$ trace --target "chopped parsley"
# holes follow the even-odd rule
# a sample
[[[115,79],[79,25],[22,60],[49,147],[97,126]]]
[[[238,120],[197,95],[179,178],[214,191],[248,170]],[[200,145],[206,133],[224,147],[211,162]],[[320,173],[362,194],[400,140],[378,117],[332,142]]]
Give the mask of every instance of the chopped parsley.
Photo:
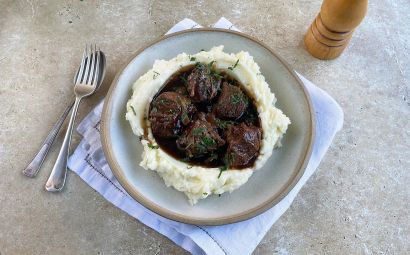
[[[183,112],[181,116],[181,120],[184,124],[185,123],[189,122],[189,118],[187,113],[185,112]]]
[[[215,78],[219,80],[222,79],[223,76],[216,72],[212,70],[211,71],[211,75],[215,77]]]
[[[236,123],[232,121],[220,120],[222,119],[216,119],[216,122],[217,126],[221,129],[226,129],[229,125],[233,125]]]
[[[229,70],[232,70],[237,67],[237,66],[239,62],[239,58],[232,67],[228,67]]]
[[[155,79],[161,74],[155,71],[152,72],[154,72],[153,79]]]
[[[163,98],[159,100],[159,104],[166,105],[168,105],[172,103],[172,101],[170,101],[170,100],[166,98]]]
[[[137,115],[135,110],[133,106],[130,106],[131,110],[133,111],[134,115]]]
[[[213,65],[216,61],[215,60],[211,61],[208,65],[208,67],[211,71]]]
[[[219,168],[220,171],[218,177],[219,179],[222,173],[223,172],[227,170],[229,168],[227,167],[229,166],[225,165]]]
[[[152,143],[148,143],[148,147],[151,149],[157,149],[160,147],[157,145],[153,145]]]
[[[230,98],[232,104],[237,104],[241,102],[242,100],[243,102],[242,96],[239,94],[232,94]]]
[[[190,61],[196,61],[196,58],[194,57],[190,57]]]
[[[206,51],[203,49],[199,50],[202,51]]]
[[[198,153],[202,154],[207,152],[207,148],[204,144],[200,143],[199,143],[197,144],[196,145],[196,149],[200,152]]]
[[[195,135],[199,135],[203,133],[206,129],[204,128],[195,128],[192,130],[192,134]]]
[[[187,80],[184,76],[180,76],[180,78],[184,84],[187,84]]]
[[[221,75],[213,69],[213,66],[216,61],[214,60],[212,61],[207,65],[210,75],[216,78],[216,79],[220,79],[224,76]]]
[[[216,145],[216,141],[212,138],[205,136],[203,138],[202,136],[201,142],[204,146],[209,147],[215,146]]]
[[[209,194],[206,192],[204,192],[203,195],[205,195],[205,196]]]

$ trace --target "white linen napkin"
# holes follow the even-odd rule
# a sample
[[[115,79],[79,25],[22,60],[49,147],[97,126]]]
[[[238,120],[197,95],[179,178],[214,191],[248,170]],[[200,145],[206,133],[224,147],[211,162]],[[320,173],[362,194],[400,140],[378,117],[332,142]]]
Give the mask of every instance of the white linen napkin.
[[[304,174],[297,184],[283,200],[272,208],[260,215],[242,222],[219,226],[200,226],[181,223],[167,219],[149,210],[131,198],[121,186],[112,173],[103,154],[100,138],[100,120],[103,102],[99,103],[82,121],[76,130],[84,137],[70,158],[67,166],[77,174],[89,185],[114,205],[146,225],[166,236],[177,244],[193,254],[210,254],[214,255],[223,254],[251,254],[266,233],[277,219],[287,210],[299,191],[316,169],[332,141],[337,131],[341,129],[343,121],[343,112],[339,105],[325,92],[314,85],[302,76],[298,74],[310,94],[316,115],[316,136],[312,154]],[[197,23],[189,19],[184,19],[171,28],[168,33],[171,33],[186,29],[200,27]],[[223,17],[212,27],[233,29],[239,31],[234,25]]]

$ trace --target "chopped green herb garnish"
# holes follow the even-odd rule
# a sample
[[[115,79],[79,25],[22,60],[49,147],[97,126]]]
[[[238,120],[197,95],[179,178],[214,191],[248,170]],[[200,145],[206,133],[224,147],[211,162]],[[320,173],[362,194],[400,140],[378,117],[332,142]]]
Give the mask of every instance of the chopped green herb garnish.
[[[211,61],[208,65],[208,67],[211,71],[213,65],[216,61],[215,60]]]
[[[160,147],[157,145],[153,145],[152,143],[148,143],[148,147],[151,149],[157,149]]]
[[[236,123],[232,121],[227,121],[219,119],[216,119],[216,123],[219,128],[222,129],[226,129],[229,125],[233,125]]]
[[[159,103],[163,105],[168,105],[172,103],[172,101],[166,98],[163,98],[159,100]]]
[[[185,123],[189,122],[189,118],[187,113],[185,112],[183,112],[181,116],[181,120],[184,124]]]
[[[229,168],[227,167],[229,166],[225,165],[219,168],[220,170],[218,177],[219,179],[222,173],[223,172],[227,170]]]
[[[133,111],[134,115],[137,115],[135,110],[134,107],[130,105],[131,110]]]
[[[242,96],[239,94],[232,94],[230,98],[232,104],[237,104],[241,102],[242,100]]]
[[[196,58],[194,57],[190,57],[190,61],[196,61]]]
[[[220,73],[216,72],[213,68],[213,66],[216,61],[214,60],[212,61],[208,64],[208,67],[210,75],[214,76],[215,78],[220,79],[224,76],[220,75]]]
[[[197,143],[199,144],[196,144],[196,147],[200,154],[202,154],[206,152],[207,151],[207,147],[201,143]]]
[[[204,192],[203,195],[205,195],[205,196],[209,194],[206,192]]]
[[[239,60],[240,59],[238,59],[233,67],[234,68],[236,68],[237,64],[238,66]]]
[[[192,130],[192,134],[194,135],[198,135],[202,134],[205,130],[205,128],[195,128]]]
[[[216,72],[215,71],[211,71],[211,75],[218,79],[222,79],[223,76]]]
[[[202,51],[206,51],[203,49],[199,50]]]
[[[232,70],[237,67],[237,66],[239,62],[239,58],[234,65],[232,67],[228,67],[229,70]]]
[[[182,83],[187,84],[187,80],[184,76],[180,76],[180,79],[184,82]]]
[[[152,72],[154,72],[153,79],[155,79],[161,74],[155,71]]]
[[[201,143],[202,143],[207,147],[211,147],[216,145],[216,141],[212,138],[206,136],[201,139]]]

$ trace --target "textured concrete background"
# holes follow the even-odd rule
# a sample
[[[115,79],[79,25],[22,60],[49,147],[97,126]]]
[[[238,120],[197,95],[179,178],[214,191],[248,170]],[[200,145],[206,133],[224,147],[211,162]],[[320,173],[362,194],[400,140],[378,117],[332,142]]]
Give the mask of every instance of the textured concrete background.
[[[83,117],[104,95],[115,73],[129,55],[146,43],[156,39],[182,18],[189,17],[205,25],[211,24],[224,15],[245,32],[265,42],[286,59],[294,68],[335,97],[345,111],[345,124],[317,171],[302,190],[291,207],[271,229],[255,251],[255,254],[410,254],[410,248],[410,97],[410,4],[408,0],[371,0],[367,17],[355,33],[350,45],[341,57],[333,61],[321,61],[313,58],[305,50],[301,39],[320,7],[321,1],[289,0],[271,1],[157,1],[70,1],[0,0],[0,249],[0,255],[19,254],[179,254],[185,252],[169,240],[141,224],[107,202],[71,172],[65,191],[60,194],[45,193],[43,187],[57,154],[58,146],[54,146],[37,179],[27,179],[20,174],[72,96],[72,77],[86,42],[97,42],[108,55],[108,74],[103,88],[93,97],[83,101],[79,117]]]

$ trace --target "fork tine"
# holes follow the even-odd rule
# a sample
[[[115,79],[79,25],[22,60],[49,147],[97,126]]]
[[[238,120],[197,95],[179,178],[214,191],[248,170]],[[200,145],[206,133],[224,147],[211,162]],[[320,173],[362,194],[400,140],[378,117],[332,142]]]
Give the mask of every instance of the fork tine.
[[[86,60],[88,49],[88,47],[87,44],[84,50],[82,59],[80,68],[79,69],[76,79],[75,83],[77,84],[81,82],[83,74],[84,74],[84,68]]]
[[[94,45],[94,48],[91,44],[92,49],[91,58],[91,66],[89,75],[87,80],[86,83],[87,84],[91,85],[92,84],[93,76],[94,78],[95,66],[96,50],[96,45]]]
[[[96,87],[98,86],[98,81],[100,70],[100,59],[101,53],[99,49],[97,52],[96,69],[96,71],[94,75],[93,82],[93,84],[92,85]]]
[[[86,83],[89,76],[89,71],[91,64],[92,59],[91,58],[92,50],[92,46],[91,46],[89,51],[87,53],[87,59],[85,69],[84,76],[81,82],[84,83]]]

